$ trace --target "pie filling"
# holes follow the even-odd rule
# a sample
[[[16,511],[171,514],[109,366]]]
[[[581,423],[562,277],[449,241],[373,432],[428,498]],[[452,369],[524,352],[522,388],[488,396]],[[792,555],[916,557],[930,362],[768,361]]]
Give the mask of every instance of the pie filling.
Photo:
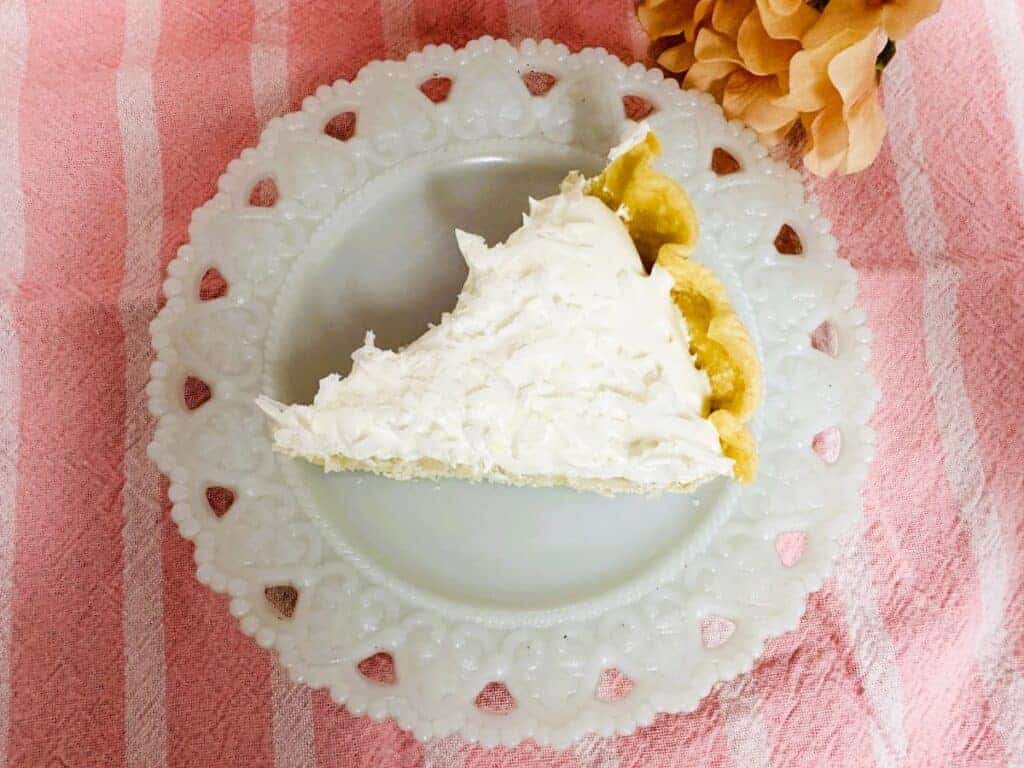
[[[354,355],[350,374],[324,377],[312,405],[283,405],[263,396],[257,402],[272,420],[276,450],[320,464],[327,470],[367,470],[397,479],[452,477],[527,485],[562,485],[605,493],[684,491],[719,475],[749,483],[756,473],[756,447],[745,425],[760,400],[760,369],[751,340],[728,303],[723,286],[705,266],[689,258],[697,239],[697,217],[684,188],[652,166],[659,149],[657,138],[642,126],[614,150],[607,169],[591,181],[571,172],[556,195],[531,203],[522,225],[503,243],[490,246],[479,236],[457,231],[456,240],[470,271],[454,310],[399,352],[376,348],[372,331]]]

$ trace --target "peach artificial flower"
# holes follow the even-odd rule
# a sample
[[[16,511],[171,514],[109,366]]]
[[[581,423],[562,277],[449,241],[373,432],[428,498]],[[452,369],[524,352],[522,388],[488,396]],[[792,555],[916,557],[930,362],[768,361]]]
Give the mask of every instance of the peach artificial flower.
[[[695,37],[696,26],[701,22],[711,9],[714,0],[643,0],[637,8],[638,18],[650,37],[656,39],[678,35],[683,35],[691,42]]]
[[[903,39],[913,26],[937,10],[942,0],[642,0],[637,10],[641,22],[652,39],[668,39],[673,43],[657,58],[660,65],[673,72],[685,73],[684,85],[711,93],[721,105],[727,117],[744,120],[766,144],[776,144],[795,128],[806,133],[805,165],[815,174],[850,173],[866,168],[878,153],[885,133],[885,122],[878,95],[879,55],[891,40]]]
[[[809,142],[804,164],[817,175],[827,176],[834,172],[853,173],[865,169],[876,157],[885,134],[886,124],[878,96],[879,73],[876,67],[876,59],[886,40],[885,32],[878,26],[863,32],[848,27],[815,47],[802,50],[793,56],[789,70],[789,93],[775,100],[776,107],[798,111]],[[810,33],[805,39],[814,39]]]
[[[829,0],[822,13],[820,20],[804,41],[805,47],[814,47],[845,30],[863,31],[880,26],[890,40],[902,40],[920,21],[937,12],[942,0]]]
[[[658,57],[658,64],[673,72],[687,72],[685,85],[713,93],[730,119],[742,119],[768,143],[776,143],[800,117],[795,111],[774,106],[773,101],[787,94],[788,62],[800,48],[799,37],[820,15],[801,0],[643,0],[638,9],[639,20],[654,39],[681,36],[682,40],[668,48]],[[771,21],[772,34],[763,23],[765,17]]]
[[[787,93],[788,65],[793,54],[800,49],[799,41],[790,39],[774,39],[765,29],[755,0],[718,0],[708,15],[701,19],[692,51],[692,59],[683,84],[714,94],[729,119],[741,119],[749,125],[768,143],[777,142],[799,118],[795,110],[775,106],[773,102]]]
[[[913,26],[937,10],[942,0],[829,0],[818,20],[805,31],[801,38],[803,49],[792,57],[789,70],[789,94],[773,102],[779,108],[799,110],[807,139],[806,167],[817,175],[827,176],[834,172],[846,174],[858,172],[871,164],[879,152],[886,130],[886,124],[878,93],[881,74],[877,58],[889,41],[905,37]]]
[[[653,40],[679,38],[659,56],[658,63],[670,71],[678,73],[686,71],[695,61],[695,45],[700,26],[708,26],[733,39],[737,37],[741,23],[756,6],[762,27],[770,38],[777,40],[799,40],[802,35],[818,18],[819,14],[803,0],[750,0],[642,0],[637,9],[639,19],[646,32]]]
[[[799,40],[803,35],[819,18],[819,13],[804,0],[757,0],[757,5],[763,25],[770,36],[776,39],[788,39]]]
[[[682,41],[666,49],[658,58],[658,63],[668,70],[677,73],[686,71],[694,63],[694,44],[698,26],[710,13],[714,0],[644,0],[637,8],[638,17],[647,34],[654,40],[682,36]]]

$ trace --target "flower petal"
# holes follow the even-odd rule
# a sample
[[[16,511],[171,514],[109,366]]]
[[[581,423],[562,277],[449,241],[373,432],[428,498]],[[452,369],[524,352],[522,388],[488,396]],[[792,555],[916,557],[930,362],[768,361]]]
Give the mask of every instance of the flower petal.
[[[841,102],[837,100],[816,114],[808,125],[805,117],[805,127],[810,138],[811,147],[804,159],[805,165],[814,173],[820,176],[829,176],[843,165],[849,144],[847,127],[843,117]]]
[[[837,35],[845,31],[853,32],[858,38],[866,35],[870,30],[879,26],[882,18],[882,5],[869,5],[866,0],[830,0],[819,19],[809,28],[801,39],[805,48],[813,48],[818,47]]]
[[[724,79],[739,68],[738,64],[727,60],[719,61],[702,61],[698,60],[688,69],[683,86],[712,93],[717,99],[720,95],[719,91],[724,83]]]
[[[692,5],[692,0],[664,0],[658,1],[646,0],[637,7],[637,15],[640,22],[646,32],[651,39],[681,34],[685,23],[689,16],[684,9],[688,5]]]
[[[685,42],[667,49],[660,54],[656,62],[664,68],[672,72],[679,73],[688,70],[693,64],[695,60],[694,53],[694,44],[689,42]]]
[[[647,34],[654,39],[681,34],[685,35],[687,41],[695,39],[697,26],[710,14],[714,0],[644,0],[637,8],[637,15]]]
[[[769,75],[786,70],[794,54],[800,50],[800,42],[789,40],[775,40],[768,35],[761,21],[760,16],[756,9],[749,12],[740,26],[737,38],[737,48],[746,68],[755,75]]]
[[[783,94],[782,86],[775,77],[758,77],[743,71],[737,71],[730,77],[723,93],[722,105],[727,117],[742,119],[763,138],[768,137],[776,141],[788,131],[799,115],[796,111],[779,108],[773,104],[774,100]]]
[[[712,25],[718,31],[731,38],[735,38],[742,22],[754,6],[754,0],[718,0],[714,7],[712,18]]]
[[[773,13],[781,15],[789,15],[795,13],[804,2],[804,0],[768,0],[768,5]]]
[[[762,143],[769,147],[774,147],[787,138],[796,122],[795,120],[775,130],[759,133],[759,138]]]
[[[684,31],[688,40],[695,40],[697,35],[697,27],[712,15],[714,0],[698,0],[693,13],[693,19],[691,23]]]
[[[870,92],[877,90],[877,81],[878,73],[875,67],[875,61],[877,54],[884,42],[885,37],[881,29],[875,29],[860,40],[836,55],[828,64],[828,76],[846,106],[857,102]]]
[[[789,68],[789,94],[775,102],[780,106],[795,109],[801,112],[815,112],[823,108],[835,91],[828,75],[828,65],[833,58],[857,39],[852,31],[843,31],[816,48],[801,50],[792,57]]]
[[[645,0],[637,8],[638,19],[649,36],[654,39],[684,33],[685,28],[692,18],[695,5],[698,0]]]
[[[777,10],[785,4],[779,0],[757,0],[757,6],[760,13],[762,22],[768,34],[774,39],[800,39],[803,35],[819,18],[819,13],[808,5],[802,2],[798,3],[794,11],[787,13],[783,13]]]
[[[702,28],[697,35],[695,46],[695,55],[698,61],[728,61],[738,65],[742,65],[742,60],[739,55],[734,40],[709,28]]]
[[[883,110],[875,91],[868,94],[845,111],[849,141],[849,146],[843,168],[844,173],[854,173],[865,169],[873,162],[881,148],[886,131],[886,123]]]
[[[888,37],[897,40],[906,37],[914,26],[927,17],[937,12],[942,0],[891,0],[882,8],[882,24]]]

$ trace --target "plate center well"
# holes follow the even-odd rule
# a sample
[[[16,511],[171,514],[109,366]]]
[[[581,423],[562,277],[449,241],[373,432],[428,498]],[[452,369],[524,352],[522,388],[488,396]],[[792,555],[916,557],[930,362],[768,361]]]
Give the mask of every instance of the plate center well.
[[[412,592],[443,599],[474,615],[488,611],[542,611],[622,595],[679,566],[692,548],[702,546],[726,491],[724,482],[711,483],[695,495],[665,495],[659,499],[625,496],[612,499],[561,489],[533,489],[450,481],[398,482],[358,473],[327,474],[303,461],[290,462],[288,474],[310,504],[312,513],[333,544],[353,550],[370,570],[399,581]],[[454,304],[467,272],[452,234],[456,227],[482,235],[493,245],[519,226],[529,198],[551,195],[570,168],[595,173],[603,164],[600,158],[565,146],[510,141],[482,143],[444,150],[402,165],[402,174],[383,174],[341,207],[312,240],[281,295],[274,320],[278,327],[268,359],[280,361],[267,377],[270,395],[285,402],[311,402],[321,376],[350,370],[350,354],[362,344],[367,329],[375,331],[379,347],[396,349],[412,341]]]

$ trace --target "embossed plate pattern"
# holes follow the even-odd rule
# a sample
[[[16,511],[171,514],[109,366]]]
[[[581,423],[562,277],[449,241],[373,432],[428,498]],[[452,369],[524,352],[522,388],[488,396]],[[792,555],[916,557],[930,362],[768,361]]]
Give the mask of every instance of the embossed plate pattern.
[[[189,240],[167,270],[166,305],[150,327],[157,356],[147,394],[158,424],[150,453],[169,478],[174,521],[195,546],[198,580],[230,596],[230,610],[260,645],[274,649],[295,680],[323,687],[353,712],[393,718],[424,740],[456,731],[485,743],[567,743],[589,731],[627,733],[661,711],[691,710],[715,683],[749,670],[767,638],[795,627],[810,591],[819,587],[860,509],[860,487],[872,454],[873,436],[867,424],[878,394],[868,371],[869,335],[855,301],[855,272],[841,259],[817,206],[805,200],[799,173],[771,160],[749,131],[725,120],[713,101],[637,64],[629,67],[599,48],[573,54],[549,41],[511,45],[484,37],[459,50],[431,46],[401,62],[374,62],[351,81],[320,87],[297,112],[270,121],[258,144],[228,166],[214,198],[193,214]],[[262,391],[284,395],[312,268],[341,263],[336,249],[371,204],[435,168],[525,163],[595,163],[619,137],[629,110],[646,110],[665,147],[659,166],[685,183],[698,209],[702,232],[696,256],[714,266],[759,345],[768,388],[756,426],[762,458],[760,478],[749,488],[721,484],[669,509],[664,502],[590,502],[588,496],[479,486],[415,484],[401,498],[480,506],[479,524],[507,555],[519,589],[502,594],[490,563],[481,565],[479,595],[462,567],[420,580],[415,569],[445,555],[427,545],[434,519],[455,525],[451,558],[470,557],[467,518],[409,512],[410,533],[382,534],[375,521],[402,521],[401,511],[364,512],[358,499],[399,499],[389,487],[353,476],[320,487],[305,468],[273,454],[267,427],[251,401]],[[545,505],[565,505],[567,519],[586,521],[587,504],[633,504],[595,510],[595,547],[648,525],[643,509],[684,522],[645,567],[616,569],[614,547],[589,564],[584,556],[566,557],[565,594],[536,598],[563,576],[539,560],[515,571],[516,546],[525,558],[545,556],[519,528],[515,503],[532,522],[552,520]],[[425,546],[380,555],[360,534],[383,543],[421,536]],[[714,149],[728,150],[741,168],[724,176],[710,170]],[[783,224],[797,233],[803,253],[774,245]],[[579,542],[554,526],[547,535],[569,548]],[[512,510],[504,518],[486,509],[490,498]],[[352,287],[330,285],[342,302],[353,298]],[[346,496],[339,509],[330,509],[331,494],[342,487]],[[385,659],[386,673],[369,672],[372,658]],[[644,562],[649,541],[631,551]],[[626,685],[601,685],[617,675]]]

